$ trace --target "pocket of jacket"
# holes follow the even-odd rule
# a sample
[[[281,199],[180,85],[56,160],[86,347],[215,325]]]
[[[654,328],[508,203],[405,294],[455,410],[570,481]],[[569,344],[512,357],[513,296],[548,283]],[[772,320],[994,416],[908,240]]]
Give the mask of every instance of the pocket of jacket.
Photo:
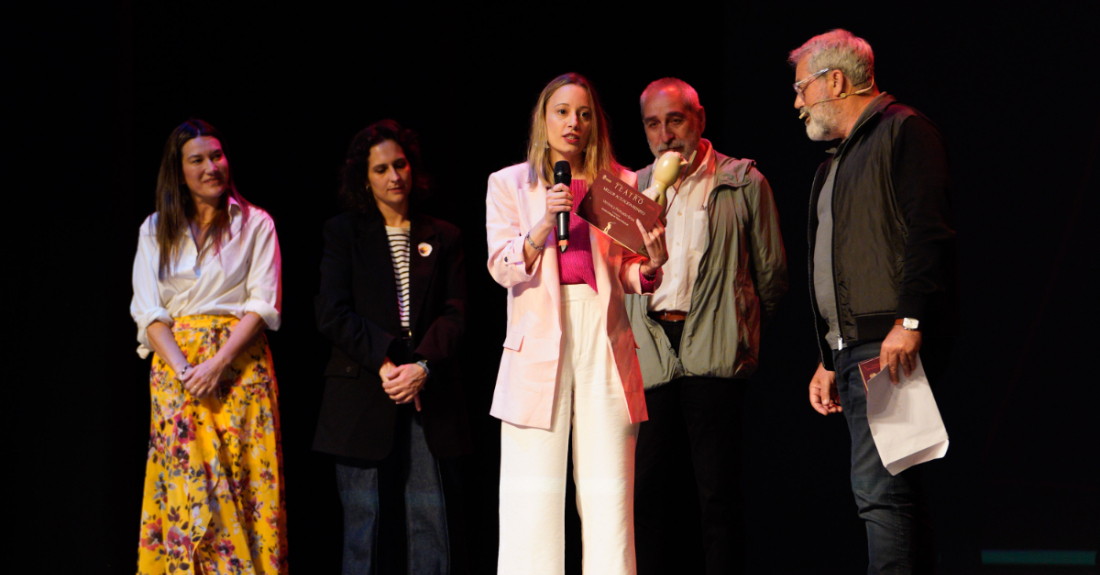
[[[524,336],[525,335],[517,331],[509,329],[502,347],[518,352],[520,351]]]

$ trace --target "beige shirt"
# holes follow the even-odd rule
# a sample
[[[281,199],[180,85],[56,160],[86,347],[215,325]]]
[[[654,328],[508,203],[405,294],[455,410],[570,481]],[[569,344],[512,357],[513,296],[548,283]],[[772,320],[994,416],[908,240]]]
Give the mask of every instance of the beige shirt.
[[[678,189],[670,188],[666,191],[669,209],[667,213],[666,240],[669,258],[664,267],[664,279],[649,301],[649,311],[690,311],[692,291],[698,272],[699,261],[706,247],[708,228],[706,205],[710,192],[714,187],[716,160],[713,148],[708,140],[702,138],[701,143],[705,148],[702,162],[696,171],[682,181]]]
[[[138,353],[143,359],[149,355],[151,348],[146,331],[151,322],[160,321],[171,326],[176,318],[194,315],[223,315],[241,318],[248,312],[255,312],[265,321],[267,329],[278,330],[281,318],[281,258],[273,220],[265,211],[254,206],[250,207],[248,220],[244,221],[242,208],[234,199],[229,198],[230,235],[217,253],[212,245],[203,253],[201,261],[189,228],[185,228],[179,259],[164,277],[158,277],[159,249],[156,236],[156,214],[150,215],[141,226],[132,277],[134,293],[131,305],[131,314],[137,326]]]

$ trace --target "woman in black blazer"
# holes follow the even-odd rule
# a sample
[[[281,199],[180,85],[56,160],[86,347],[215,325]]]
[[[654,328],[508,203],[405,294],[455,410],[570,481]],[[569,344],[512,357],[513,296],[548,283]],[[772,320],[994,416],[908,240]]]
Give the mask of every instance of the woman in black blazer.
[[[336,456],[337,481],[344,510],[343,573],[371,573],[376,547],[379,511],[379,472],[404,478],[408,543],[408,573],[449,573],[449,543],[438,460],[469,452],[470,440],[456,357],[465,322],[466,289],[460,233],[453,225],[410,210],[410,196],[424,189],[415,134],[391,120],[382,120],[357,133],[349,149],[340,195],[349,211],[326,222],[320,292],[315,301],[318,329],[333,343],[314,449]]]

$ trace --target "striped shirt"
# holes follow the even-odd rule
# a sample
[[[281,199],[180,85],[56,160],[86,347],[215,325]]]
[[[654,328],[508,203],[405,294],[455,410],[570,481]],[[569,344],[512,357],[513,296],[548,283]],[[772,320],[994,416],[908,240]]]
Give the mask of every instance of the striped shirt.
[[[409,272],[410,250],[410,231],[408,227],[402,228],[385,226],[388,237],[394,268],[398,298],[398,304],[402,333],[407,335],[410,329],[409,310],[408,306],[409,298]]]

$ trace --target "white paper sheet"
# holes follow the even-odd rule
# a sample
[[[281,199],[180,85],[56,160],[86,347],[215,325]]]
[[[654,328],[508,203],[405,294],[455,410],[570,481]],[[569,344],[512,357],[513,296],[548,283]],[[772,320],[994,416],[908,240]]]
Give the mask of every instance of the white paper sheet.
[[[922,364],[918,355],[916,367],[907,378],[899,368],[899,382],[896,386],[891,382],[888,369],[881,371],[867,382],[867,416],[871,432],[884,466],[894,476],[911,466],[942,457],[947,453],[949,443],[948,436]]]

